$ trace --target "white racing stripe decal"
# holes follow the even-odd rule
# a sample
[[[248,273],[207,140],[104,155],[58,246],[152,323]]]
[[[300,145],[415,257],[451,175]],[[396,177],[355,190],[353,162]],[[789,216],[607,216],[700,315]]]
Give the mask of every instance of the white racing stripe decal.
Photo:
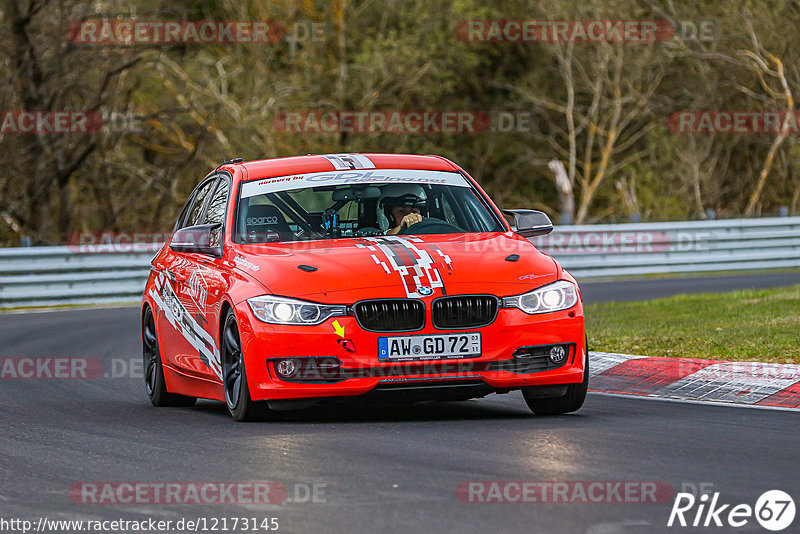
[[[375,165],[366,157],[359,154],[328,154],[322,156],[324,157],[332,162],[336,170],[356,169],[375,168]]]
[[[373,252],[381,252],[387,261],[381,261],[375,253],[371,255],[372,259],[383,268],[386,273],[397,272],[400,276],[406,293],[409,298],[419,298],[431,296],[430,292],[424,293],[419,291],[421,287],[436,288],[444,288],[443,282],[439,269],[442,265],[433,258],[425,247],[430,247],[446,265],[448,270],[452,268],[450,257],[442,253],[438,246],[432,245],[426,245],[422,239],[413,237],[384,236],[363,239],[370,244],[355,244],[360,248],[365,248]]]
[[[176,296],[171,285],[163,273],[159,273],[155,281],[158,292],[154,288],[150,288],[150,295],[157,306],[163,311],[168,322],[197,350],[200,357],[205,364],[212,369],[217,376],[222,379],[221,359],[220,354],[212,337],[190,314]]]

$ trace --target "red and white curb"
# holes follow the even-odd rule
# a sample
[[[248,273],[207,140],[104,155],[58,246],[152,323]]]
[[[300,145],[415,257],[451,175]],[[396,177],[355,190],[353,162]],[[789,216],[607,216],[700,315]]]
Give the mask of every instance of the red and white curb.
[[[682,358],[651,357],[599,352],[590,352],[590,391],[615,394],[622,394],[694,401],[732,403],[748,405],[793,408],[800,408],[800,365],[790,364],[751,362],[736,362]]]

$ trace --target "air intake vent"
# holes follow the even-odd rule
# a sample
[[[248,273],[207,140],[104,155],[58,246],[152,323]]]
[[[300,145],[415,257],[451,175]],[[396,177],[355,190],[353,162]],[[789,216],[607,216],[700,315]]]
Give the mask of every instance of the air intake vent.
[[[488,371],[507,371],[515,373],[533,373],[552,370],[563,366],[570,360],[570,356],[575,354],[575,344],[563,344],[567,357],[558,363],[553,363],[548,356],[553,345],[549,345],[526,347],[520,347],[513,354],[513,359],[493,362],[489,363]]]
[[[432,314],[434,326],[441,329],[475,328],[487,325],[493,322],[497,316],[499,298],[489,295],[467,295],[463,296],[442,297],[435,300],[433,304]]]
[[[414,331],[423,328],[425,321],[425,307],[422,301],[413,299],[380,299],[359,302],[355,304],[354,309],[356,318],[360,326],[366,330],[380,332]]]

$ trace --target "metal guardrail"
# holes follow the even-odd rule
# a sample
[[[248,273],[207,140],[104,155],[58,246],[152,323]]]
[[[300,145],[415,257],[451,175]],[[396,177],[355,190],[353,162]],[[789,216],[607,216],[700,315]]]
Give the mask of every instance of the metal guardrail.
[[[554,257],[577,278],[738,270],[786,268],[800,267],[800,217],[778,217],[772,218],[655,223],[612,224],[583,226],[558,226],[551,235],[531,240],[541,249]]]
[[[90,304],[140,302],[149,272],[149,265],[157,247],[151,247],[142,252],[124,252],[82,253],[78,247],[57,246],[52,247],[10,248],[0,249],[0,308],[31,306],[47,306],[67,304]]]
[[[578,279],[636,275],[775,268],[800,268],[800,217],[680,222],[557,226],[551,235],[531,239],[541,249],[554,257]],[[140,301],[149,270],[149,263],[157,247],[144,247],[143,251],[110,252],[86,253],[79,247],[0,248],[0,308],[70,304],[94,304]]]

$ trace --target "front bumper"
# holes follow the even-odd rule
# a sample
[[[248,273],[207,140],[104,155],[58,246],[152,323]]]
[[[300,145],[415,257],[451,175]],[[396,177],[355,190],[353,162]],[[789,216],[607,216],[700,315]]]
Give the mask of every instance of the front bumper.
[[[378,359],[378,337],[406,334],[402,332],[379,333],[362,330],[353,316],[337,317],[316,326],[289,326],[266,324],[254,318],[246,302],[242,302],[236,309],[251,398],[256,401],[367,395],[390,390],[393,396],[403,397],[404,392],[439,389],[443,392],[459,388],[469,398],[493,392],[503,392],[527,386],[578,383],[582,381],[586,355],[583,310],[580,303],[570,309],[547,314],[529,315],[515,308],[501,308],[494,322],[487,326],[463,331],[482,333],[482,353],[480,357],[459,359],[385,362]],[[320,375],[303,375],[300,379],[280,380],[273,363],[282,358],[317,358],[325,372]],[[520,357],[519,348],[539,346],[564,345],[570,348],[565,362],[556,368],[544,366],[528,357]],[[438,334],[461,331],[433,329],[429,320],[425,328],[411,334]],[[344,339],[337,334],[333,325],[334,320],[344,329]]]

